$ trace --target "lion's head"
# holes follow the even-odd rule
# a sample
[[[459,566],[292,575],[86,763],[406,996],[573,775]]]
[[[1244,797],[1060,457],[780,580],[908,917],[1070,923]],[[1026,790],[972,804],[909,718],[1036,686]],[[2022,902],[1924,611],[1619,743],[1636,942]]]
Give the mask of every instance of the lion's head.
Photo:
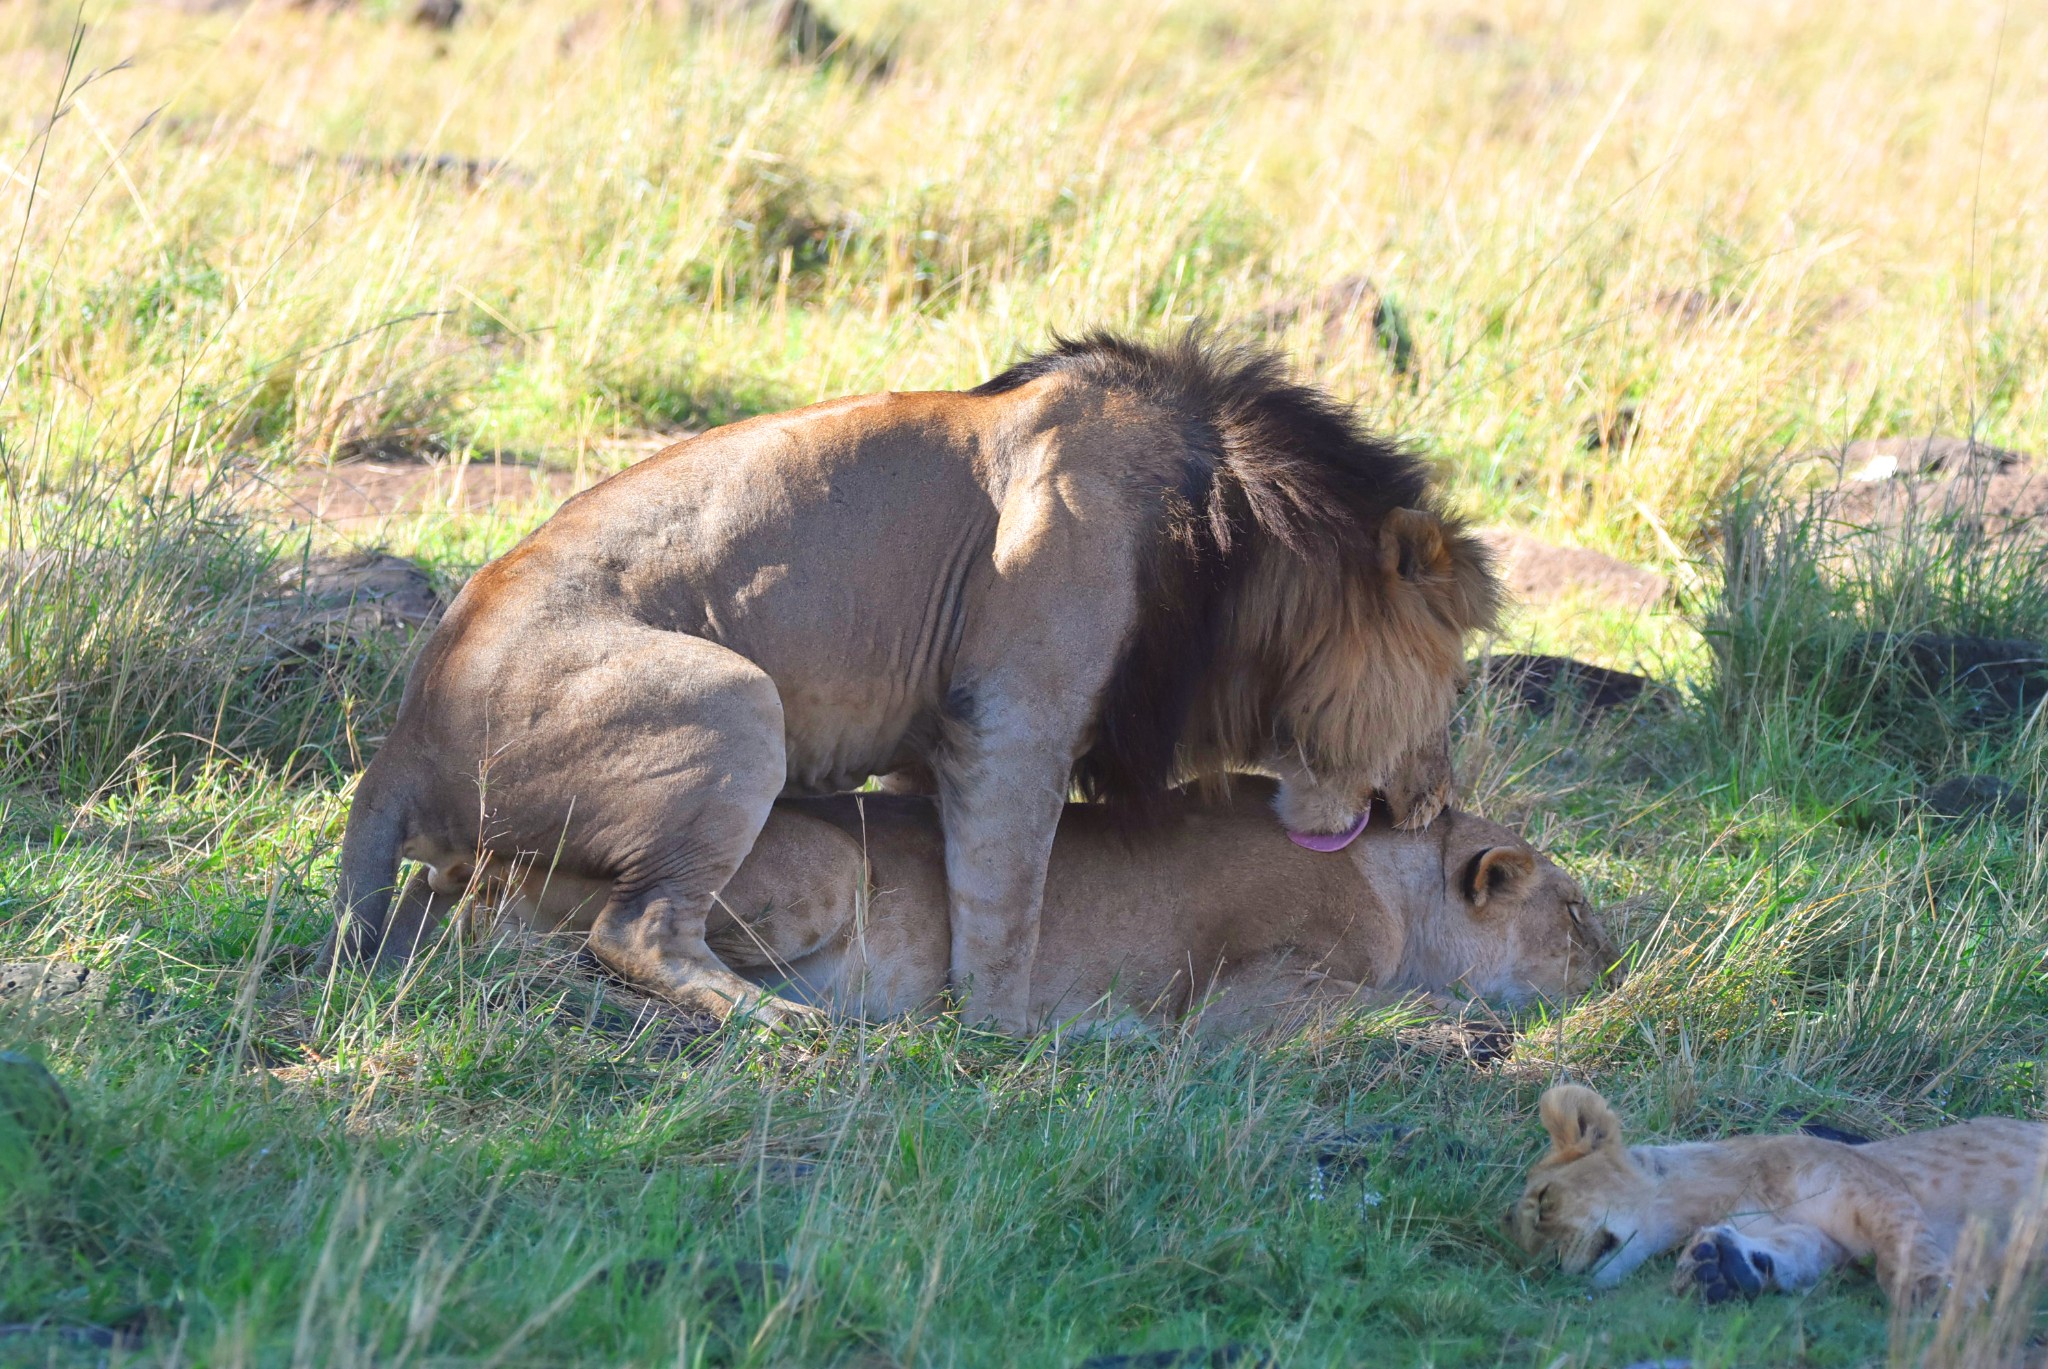
[[[1075,770],[1082,791],[1132,812],[1156,811],[1172,783],[1230,773],[1263,773],[1280,780],[1279,816],[1292,831],[1317,835],[1350,831],[1377,793],[1397,805],[1404,826],[1425,825],[1450,797],[1446,726],[1463,680],[1466,638],[1493,625],[1503,592],[1485,547],[1444,509],[1423,459],[1401,444],[1370,434],[1352,409],[1315,387],[1294,383],[1276,355],[1211,344],[1194,333],[1162,348],[1105,335],[1067,341],[988,382],[977,393],[1000,393],[1056,371],[1124,396],[1152,415],[1172,454],[1132,483],[1149,488],[1155,523],[1139,559],[1141,613],[1100,701],[1090,743]]]
[[[1591,1271],[1596,1286],[1610,1287],[1669,1244],[1668,1233],[1656,1230],[1652,1206],[1654,1186],[1630,1156],[1617,1115],[1597,1092],[1581,1085],[1568,1084],[1551,1087],[1539,1102],[1539,1115],[1552,1143],[1551,1151],[1533,1167],[1520,1200],[1507,1214],[1507,1227],[1517,1244],[1532,1255],[1554,1255],[1567,1273]]]
[[[1218,676],[1212,691],[1213,740],[1222,752],[1281,781],[1275,809],[1288,829],[1311,834],[1346,830],[1378,794],[1386,799],[1403,827],[1427,826],[1451,798],[1452,772],[1447,723],[1464,679],[1464,647],[1469,634],[1494,623],[1498,590],[1486,550],[1456,520],[1423,507],[1391,509],[1378,524],[1377,555],[1320,565],[1274,553],[1253,573],[1232,618],[1230,657],[1257,667]]]

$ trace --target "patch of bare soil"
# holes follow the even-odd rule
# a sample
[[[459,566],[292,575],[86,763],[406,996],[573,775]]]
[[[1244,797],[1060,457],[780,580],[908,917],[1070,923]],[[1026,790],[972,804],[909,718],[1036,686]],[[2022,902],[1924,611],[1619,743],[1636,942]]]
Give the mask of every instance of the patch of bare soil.
[[[342,527],[428,511],[475,513],[500,505],[556,504],[581,488],[571,473],[534,466],[493,463],[386,462],[376,461],[326,467],[311,467],[253,478],[235,493],[239,504],[293,520]]]
[[[389,518],[429,513],[474,514],[500,507],[548,509],[620,469],[675,443],[681,433],[640,433],[604,443],[574,472],[517,459],[444,459],[436,449],[397,442],[370,442],[360,445],[361,456],[327,465],[310,465],[287,470],[253,470],[242,473],[228,488],[229,502],[250,515],[321,525],[345,532]]]
[[[1934,521],[1968,525],[1988,539],[2048,537],[2048,473],[2027,455],[1968,439],[1938,435],[1861,440],[1837,449],[1806,453],[1805,460],[1825,460],[1839,473],[1836,482],[1820,496],[1820,508],[1828,518],[1856,527],[1889,534]]]
[[[1603,600],[1618,608],[1647,609],[1660,601],[1668,590],[1667,578],[1655,571],[1593,550],[1556,545],[1515,529],[1494,526],[1479,533],[1498,556],[1503,579],[1516,598],[1532,604],[1547,604],[1585,597]]]

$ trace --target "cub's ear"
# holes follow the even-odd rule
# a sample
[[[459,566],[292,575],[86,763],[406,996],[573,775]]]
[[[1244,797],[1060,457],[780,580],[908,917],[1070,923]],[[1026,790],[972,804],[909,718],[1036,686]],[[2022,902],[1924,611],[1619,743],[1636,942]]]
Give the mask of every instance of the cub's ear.
[[[1594,1090],[1574,1083],[1551,1087],[1539,1101],[1539,1116],[1552,1141],[1553,1149],[1548,1161],[1559,1163],[1579,1158],[1604,1148],[1621,1146],[1622,1128],[1618,1118],[1608,1103]]]
[[[1484,908],[1492,896],[1508,893],[1535,872],[1535,857],[1527,847],[1495,846],[1486,849],[1473,859],[1465,874],[1465,893],[1474,909]]]
[[[1382,572],[1388,577],[1411,581],[1447,573],[1451,567],[1451,558],[1443,524],[1434,513],[1412,508],[1396,508],[1383,521],[1380,538]]]

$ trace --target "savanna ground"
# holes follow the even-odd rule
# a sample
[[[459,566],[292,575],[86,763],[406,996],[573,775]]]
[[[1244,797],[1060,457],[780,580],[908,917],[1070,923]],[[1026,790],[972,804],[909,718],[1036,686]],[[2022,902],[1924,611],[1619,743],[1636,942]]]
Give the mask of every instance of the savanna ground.
[[[1675,1302],[1654,1271],[1603,1297],[1516,1254],[1497,1220],[1541,1144],[1533,1101],[1558,1076],[1605,1088],[1646,1137],[1705,1138],[1808,1115],[1871,1133],[1985,1112],[2043,1116],[2048,878],[2039,817],[1942,821],[1906,800],[1947,774],[1995,774],[2048,799],[2041,718],[1908,689],[1858,634],[1921,629],[2048,636],[2042,544],[1938,523],[1879,537],[1797,511],[1827,466],[1800,455],[1862,437],[1949,431],[2048,453],[2048,15],[2030,4],[1569,4],[832,4],[857,45],[811,62],[740,6],[474,0],[449,32],[416,27],[396,3],[229,8],[93,3],[1,6],[0,308],[0,957],[84,962],[105,996],[66,1013],[0,999],[0,1042],[48,1063],[72,1101],[66,1126],[0,1134],[0,1323],[0,1357],[57,1363],[1076,1365],[1096,1355],[1211,1350],[1126,1364],[1847,1364],[2010,1359],[2032,1331],[2026,1301],[1996,1329],[1892,1320],[1867,1278],[1732,1310]],[[1581,876],[1632,948],[1625,986],[1529,1028],[1503,1066],[1442,1058],[1370,1018],[1227,1050],[1170,1039],[1010,1043],[942,1024],[696,1040],[617,1010],[576,970],[450,951],[407,980],[313,976],[289,949],[319,939],[350,781],[391,715],[407,639],[312,623],[287,583],[305,557],[356,544],[416,557],[447,591],[545,515],[557,490],[623,465],[668,433],[849,391],[971,384],[1062,327],[1165,333],[1196,318],[1259,339],[1427,450],[1471,515],[1655,567],[1673,588],[1650,612],[1569,599],[1518,615],[1496,646],[1568,651],[1675,682],[1679,708],[1592,724],[1524,718],[1476,695],[1459,724],[1470,805],[1523,828]],[[361,458],[517,463],[529,497],[324,522],[262,492]]]

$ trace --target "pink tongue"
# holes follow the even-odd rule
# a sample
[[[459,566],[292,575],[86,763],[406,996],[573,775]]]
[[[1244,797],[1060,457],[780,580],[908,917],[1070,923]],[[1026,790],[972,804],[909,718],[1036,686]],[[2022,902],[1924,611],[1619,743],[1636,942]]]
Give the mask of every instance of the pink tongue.
[[[1306,849],[1319,852],[1334,852],[1342,850],[1357,838],[1367,827],[1371,811],[1368,805],[1361,813],[1356,822],[1348,831],[1334,834],[1305,834],[1289,831],[1289,838],[1297,845]]]

